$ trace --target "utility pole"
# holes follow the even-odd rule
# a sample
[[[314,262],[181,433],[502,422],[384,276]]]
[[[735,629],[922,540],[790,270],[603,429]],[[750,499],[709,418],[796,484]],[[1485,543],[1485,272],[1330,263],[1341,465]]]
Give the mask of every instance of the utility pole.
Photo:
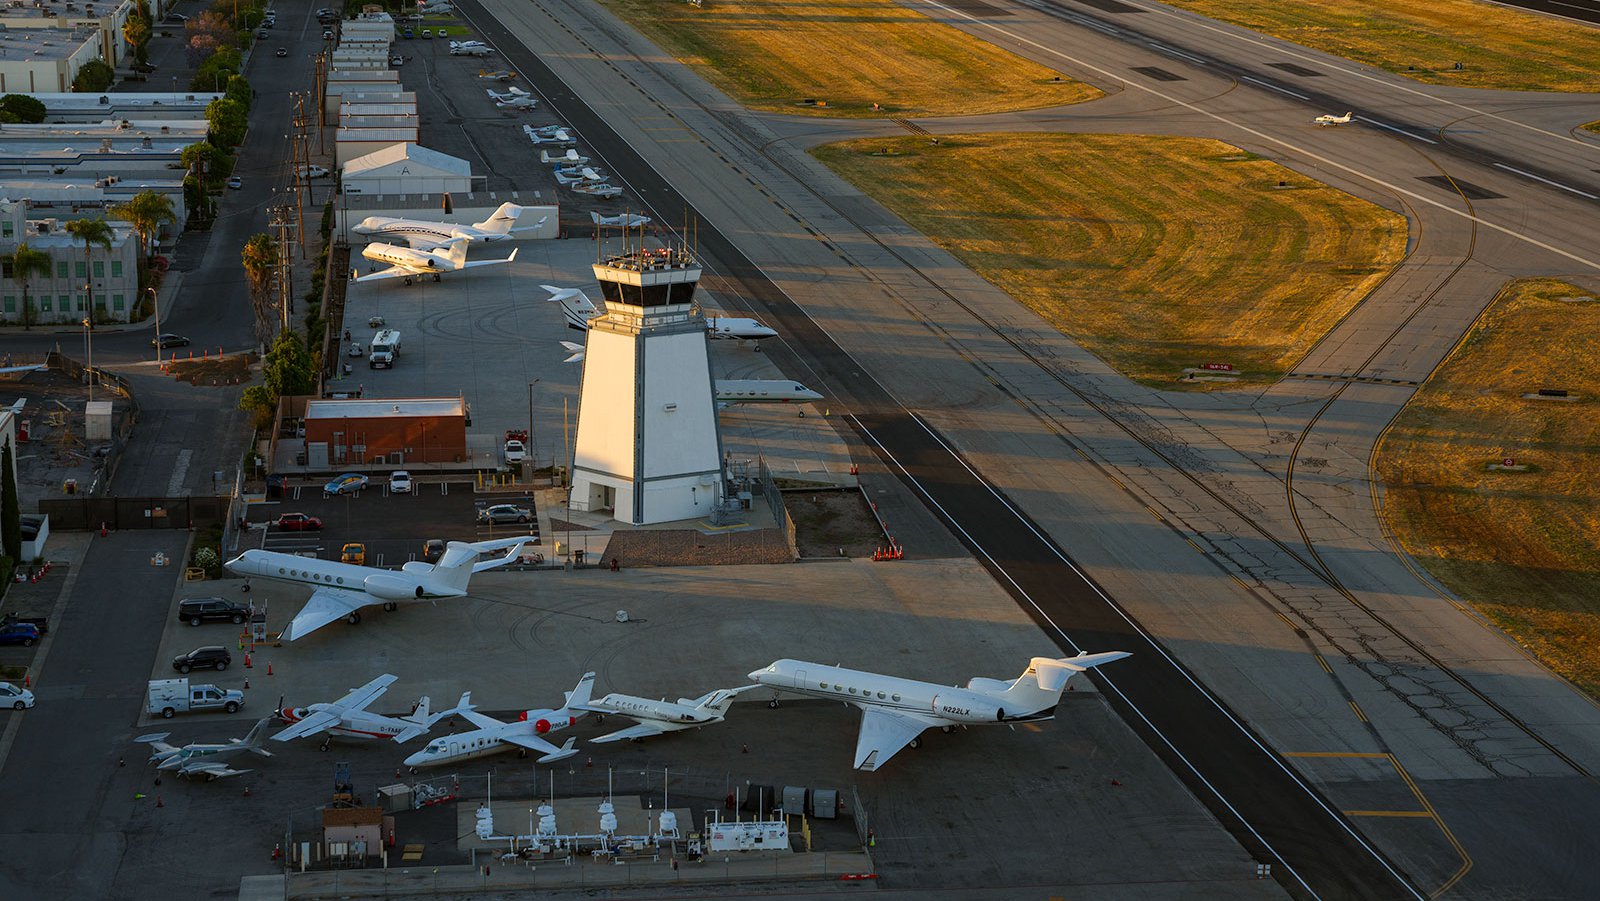
[[[278,254],[278,280],[280,315],[280,324],[283,331],[289,331],[293,304],[291,243],[293,239],[291,234],[296,228],[292,210],[287,204],[281,203],[268,208],[269,226],[275,232]]]
[[[314,83],[314,89],[316,93],[317,125],[319,148],[319,154],[326,154],[326,147],[324,129],[326,114],[326,69],[328,62],[327,49],[318,52],[315,58]]]
[[[307,141],[308,122],[305,115],[303,94],[294,94],[295,112],[292,122],[294,128],[291,151],[293,162],[292,174],[295,197],[298,235],[302,261],[306,258],[304,219],[305,194],[310,191],[309,160]]]

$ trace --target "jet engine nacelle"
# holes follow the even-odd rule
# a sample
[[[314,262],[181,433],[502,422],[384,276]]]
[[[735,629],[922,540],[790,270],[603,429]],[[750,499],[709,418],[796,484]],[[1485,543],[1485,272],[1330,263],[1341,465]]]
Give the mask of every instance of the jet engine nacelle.
[[[370,595],[383,601],[394,601],[420,599],[425,596],[423,584],[418,580],[390,574],[372,574],[363,579],[363,588]]]
[[[985,723],[1004,721],[1006,714],[1004,708],[997,702],[962,693],[947,695],[935,695],[931,705],[933,714],[959,722]]]

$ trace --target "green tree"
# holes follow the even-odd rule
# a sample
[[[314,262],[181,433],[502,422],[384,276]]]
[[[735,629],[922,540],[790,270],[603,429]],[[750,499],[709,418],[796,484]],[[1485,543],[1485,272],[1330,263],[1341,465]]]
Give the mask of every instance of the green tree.
[[[206,109],[206,119],[210,126],[209,139],[212,143],[222,147],[234,147],[242,143],[246,133],[248,116],[247,110],[237,101],[222,97],[209,102]]]
[[[135,61],[142,65],[148,61],[148,45],[152,35],[153,24],[148,0],[139,0],[124,23],[122,31],[123,39],[132,47]]]
[[[313,359],[298,333],[292,330],[286,330],[279,335],[263,362],[263,373],[266,387],[276,397],[304,395],[313,394],[316,390],[316,373]]]
[[[52,261],[48,253],[30,248],[25,242],[19,244],[13,253],[4,255],[4,262],[11,267],[11,277],[22,286],[22,319],[25,329],[31,328],[30,276],[35,275],[49,276]]]
[[[66,223],[65,230],[75,238],[84,244],[86,268],[89,274],[85,287],[88,304],[87,318],[92,322],[95,310],[93,290],[92,245],[98,245],[108,252],[111,248],[114,234],[113,230],[104,218],[70,220]]]
[[[115,73],[111,66],[99,59],[94,59],[84,64],[72,81],[72,91],[83,93],[100,93],[111,87],[115,80]]]
[[[4,498],[0,502],[0,541],[3,545],[4,554],[14,561],[20,561],[22,550],[20,511],[17,495],[17,486],[14,474],[14,455],[11,441],[7,440],[0,454],[0,466],[4,473],[0,477],[0,491]]]
[[[47,112],[44,103],[36,98],[22,94],[6,94],[0,97],[0,121],[30,124],[43,122]]]
[[[277,318],[273,291],[280,262],[278,246],[267,233],[258,233],[250,238],[243,247],[241,255],[242,264],[246,274],[251,304],[255,319],[255,329],[258,342],[264,346],[272,334],[273,325]]]
[[[247,79],[238,74],[230,76],[227,80],[224,93],[226,98],[239,104],[248,113],[252,105],[252,89]]]
[[[139,237],[141,250],[139,257],[141,265],[147,261],[151,241],[163,224],[176,222],[177,218],[171,198],[167,195],[149,189],[137,194],[128,201],[111,208],[111,214],[130,223]]]

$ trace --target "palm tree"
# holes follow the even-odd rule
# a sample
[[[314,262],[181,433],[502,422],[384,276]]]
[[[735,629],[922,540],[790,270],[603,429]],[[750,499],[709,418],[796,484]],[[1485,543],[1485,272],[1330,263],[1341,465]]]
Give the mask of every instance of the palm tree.
[[[30,276],[36,274],[48,277],[52,261],[48,253],[30,248],[26,243],[20,243],[13,253],[4,256],[4,262],[12,267],[12,278],[22,285],[22,320],[26,330],[31,327]]]
[[[255,326],[258,342],[264,348],[271,342],[273,314],[272,288],[280,261],[277,245],[267,233],[258,233],[247,241],[241,253],[242,263],[246,273],[252,307],[255,317]]]
[[[130,223],[140,239],[141,252],[139,258],[142,263],[148,260],[148,250],[152,238],[163,224],[177,221],[171,198],[167,195],[151,190],[145,190],[135,195],[127,202],[115,206],[110,210],[113,215]]]
[[[66,223],[65,230],[75,238],[83,242],[85,251],[86,273],[86,290],[88,309],[85,318],[92,321],[94,316],[93,277],[91,251],[91,245],[100,245],[107,253],[111,250],[114,231],[103,217],[95,219],[82,219],[72,220]]]

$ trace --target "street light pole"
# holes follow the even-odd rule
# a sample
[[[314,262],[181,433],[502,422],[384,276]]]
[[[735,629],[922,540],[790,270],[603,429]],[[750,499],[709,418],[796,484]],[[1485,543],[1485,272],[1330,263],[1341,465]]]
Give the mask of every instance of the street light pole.
[[[527,450],[532,470],[537,470],[536,444],[534,426],[534,387],[541,380],[537,378],[528,384],[529,391],[528,408],[529,437]]]
[[[146,289],[150,296],[153,307],[153,316],[155,324],[155,356],[157,364],[161,363],[162,349],[159,309],[159,295],[155,288],[151,287]]]
[[[91,403],[94,399],[93,390],[95,379],[92,361],[92,320],[86,316],[82,321],[84,328],[86,355],[86,375],[88,379],[88,398]]]

